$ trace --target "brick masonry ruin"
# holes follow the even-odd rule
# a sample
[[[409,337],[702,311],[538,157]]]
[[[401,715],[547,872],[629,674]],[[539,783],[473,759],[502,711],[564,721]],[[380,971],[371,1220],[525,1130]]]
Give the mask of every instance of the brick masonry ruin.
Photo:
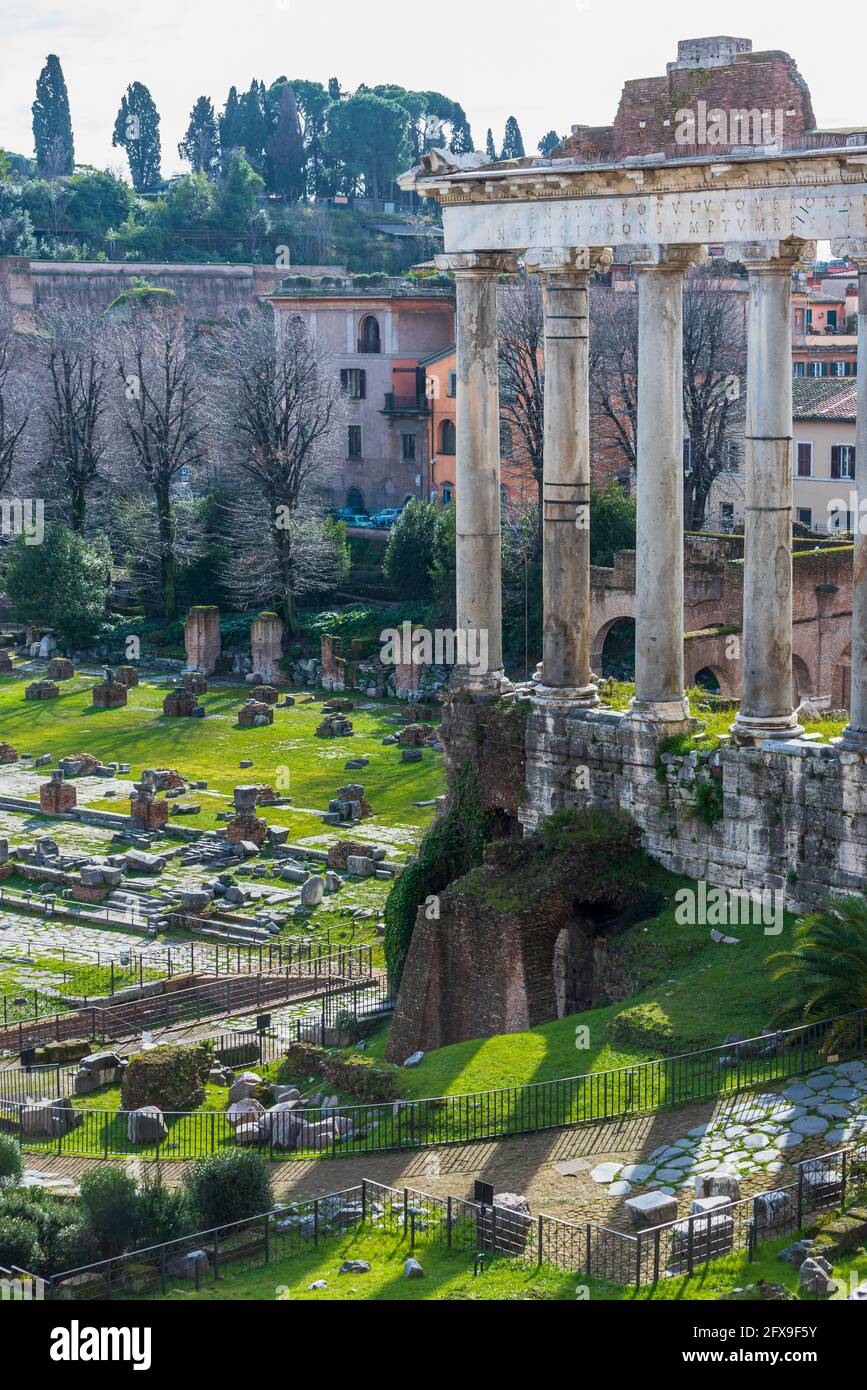
[[[797,542],[793,558],[793,616],[792,639],[795,703],[808,700],[819,708],[848,709],[851,686],[851,641],[853,554],[851,545],[814,550],[814,542]],[[686,686],[692,686],[700,672],[711,672],[724,696],[738,697],[741,687],[740,645],[731,646],[730,637],[741,633],[743,609],[743,536],[686,535],[685,540],[684,609],[685,642],[684,655]],[[591,567],[592,669],[601,674],[606,639],[618,623],[635,617],[635,552],[617,552],[612,568]]]
[[[188,718],[197,717],[200,709],[196,695],[188,688],[181,686],[169,692],[165,697],[163,703],[163,712],[165,717],[180,718]]]
[[[40,806],[43,813],[51,815],[58,815],[72,810],[77,805],[77,795],[76,788],[64,780],[64,775],[62,771],[57,771],[52,773],[51,779],[48,783],[41,785],[39,790]]]
[[[127,706],[128,696],[128,688],[126,684],[117,680],[113,672],[106,670],[104,682],[94,686],[92,692],[92,703],[94,708],[103,710],[121,708]]]
[[[220,617],[218,608],[210,606],[192,608],[185,623],[184,636],[187,667],[192,670],[197,670],[207,677],[214,673],[221,651]]]
[[[284,631],[284,624],[275,613],[263,613],[256,618],[251,626],[251,649],[253,670],[269,685],[287,684],[287,678],[280,666],[283,656],[282,648]]]
[[[46,675],[49,680],[56,681],[65,681],[73,678],[75,674],[74,666],[71,660],[59,657],[55,657],[49,661],[46,670]]]
[[[611,126],[576,125],[557,153],[558,158],[572,153],[586,159],[612,160],[655,152],[682,156],[695,147],[677,142],[677,110],[695,110],[699,101],[706,103],[706,110],[738,111],[743,110],[782,111],[784,137],[795,140],[816,127],[809,90],[792,57],[781,51],[753,52],[750,39],[713,37],[679,41],[677,60],[668,64],[666,74],[626,81],[614,121]]]

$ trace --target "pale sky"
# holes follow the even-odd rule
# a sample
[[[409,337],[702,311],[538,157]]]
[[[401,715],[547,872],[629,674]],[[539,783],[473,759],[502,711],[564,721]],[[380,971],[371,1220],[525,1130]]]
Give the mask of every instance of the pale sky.
[[[149,86],[160,113],[164,175],[186,170],[176,151],[195,99],[205,93],[220,110],[230,85],[246,88],[254,76],[268,84],[281,74],[326,82],[334,74],[345,89],[388,82],[411,88],[439,90],[466,107],[478,148],[490,124],[499,148],[507,115],[517,115],[529,154],[548,129],[565,135],[574,123],[608,124],[613,119],[624,79],[664,74],[666,62],[675,58],[677,39],[720,33],[751,38],[755,49],[778,48],[791,53],[811,90],[817,121],[825,127],[867,123],[867,96],[860,78],[867,28],[867,12],[855,4],[823,10],[811,0],[729,0],[721,7],[676,0],[535,0],[437,0],[429,5],[395,0],[183,0],[2,0],[0,50],[0,147],[32,156],[31,106],[37,76],[48,52],[59,54],[69,90],[77,161],[127,171],[124,152],[111,147],[111,132],[122,92],[135,79]]]

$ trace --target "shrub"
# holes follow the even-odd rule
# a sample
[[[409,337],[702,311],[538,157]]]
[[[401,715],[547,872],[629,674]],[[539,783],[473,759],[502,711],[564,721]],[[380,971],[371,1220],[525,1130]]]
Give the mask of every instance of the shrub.
[[[62,1272],[95,1263],[101,1258],[99,1245],[94,1234],[80,1216],[59,1229],[56,1235],[53,1248],[53,1256],[50,1267],[53,1272]]]
[[[654,1053],[671,1053],[674,1049],[674,1032],[670,1020],[657,1003],[644,1003],[625,1010],[609,1021],[606,1030],[609,1038],[613,1043]]]
[[[183,1236],[190,1228],[187,1198],[183,1190],[171,1189],[163,1183],[161,1174],[158,1169],[155,1179],[146,1178],[139,1190],[137,1200],[140,1243],[149,1246],[166,1242]]]
[[[20,1220],[31,1226],[36,1234],[39,1255],[36,1264],[30,1267],[32,1272],[42,1274],[56,1268],[57,1237],[61,1229],[69,1220],[69,1212],[64,1203],[38,1189],[6,1189],[0,1202],[0,1218]]]
[[[384,948],[387,967],[394,989],[399,986],[419,907],[431,896],[440,893],[450,884],[481,863],[485,843],[491,838],[494,818],[482,811],[479,782],[468,761],[457,776],[451,796],[449,810],[435,822],[422,841],[415,861],[406,867],[390,891],[384,910],[385,926]]]
[[[21,1217],[8,1217],[0,1213],[0,1266],[7,1268],[16,1267],[30,1272],[34,1271],[39,1259],[39,1246],[36,1228]]]
[[[173,1112],[197,1109],[205,1098],[204,1082],[208,1075],[212,1060],[212,1051],[200,1043],[194,1046],[173,1045],[160,1047],[131,1057],[122,1078],[122,1101],[125,1109],[136,1109],[148,1105],[155,1105],[166,1111]]]
[[[17,1185],[23,1171],[23,1163],[19,1143],[10,1135],[0,1133],[0,1189]]]
[[[261,1048],[258,1042],[249,1042],[221,1047],[215,1058],[225,1066],[235,1068],[252,1065],[261,1059]]]
[[[95,638],[103,621],[111,571],[111,555],[103,538],[90,545],[82,536],[57,523],[46,528],[44,544],[32,544],[30,536],[18,535],[9,547],[6,591],[17,617],[29,621],[38,613],[44,622],[55,631],[61,643],[70,648],[88,646]]]
[[[299,1042],[288,1046],[285,1060],[281,1065],[279,1076],[282,1082],[312,1075],[320,1075],[338,1089],[365,1103],[390,1103],[398,1097],[399,1091],[396,1075],[376,1066],[371,1059],[355,1054],[334,1054],[310,1044]]]
[[[197,1229],[205,1230],[243,1220],[270,1210],[273,1205],[270,1173],[264,1159],[252,1151],[238,1150],[214,1154],[198,1162],[185,1177],[185,1187],[190,1210]]]
[[[80,1207],[84,1224],[95,1238],[101,1258],[109,1258],[125,1252],[133,1243],[137,1225],[137,1185],[135,1179],[122,1170],[114,1167],[102,1167],[87,1171],[82,1177],[80,1187]]]
[[[432,587],[430,572],[435,558],[436,528],[439,510],[435,504],[428,501],[412,500],[407,503],[390,531],[382,566],[383,572],[398,592],[412,597],[425,598],[430,595]]]

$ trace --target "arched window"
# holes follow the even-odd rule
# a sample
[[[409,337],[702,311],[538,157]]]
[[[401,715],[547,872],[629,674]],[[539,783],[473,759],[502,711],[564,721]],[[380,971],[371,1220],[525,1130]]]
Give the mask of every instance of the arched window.
[[[363,514],[366,512],[363,494],[358,488],[352,488],[348,489],[346,500],[346,507],[355,514]]]
[[[513,453],[513,438],[511,426],[507,423],[503,422],[500,426],[500,452],[502,457],[507,458],[511,458]]]
[[[452,483],[443,483],[441,487],[441,497],[443,507],[449,506],[454,501],[454,488]]]
[[[440,431],[440,440],[439,453],[446,455],[456,455],[456,427],[454,421],[447,419],[441,422]]]
[[[381,342],[379,325],[377,320],[374,316],[370,315],[363,319],[360,327],[359,338],[359,353],[377,354],[381,352]]]

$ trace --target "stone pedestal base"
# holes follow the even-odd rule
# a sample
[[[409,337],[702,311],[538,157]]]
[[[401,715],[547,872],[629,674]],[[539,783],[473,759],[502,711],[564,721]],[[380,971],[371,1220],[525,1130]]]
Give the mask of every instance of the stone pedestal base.
[[[661,724],[670,725],[691,723],[691,716],[689,702],[685,695],[681,699],[666,701],[640,701],[635,699],[631,701],[627,717],[636,719],[649,724]]]
[[[11,673],[14,669],[14,667],[11,655],[6,651],[0,652],[0,673]]]
[[[130,816],[141,824],[144,830],[149,831],[158,830],[165,826],[169,819],[169,803],[155,799],[147,800],[131,797],[130,802]]]
[[[472,668],[456,666],[452,672],[449,683],[450,693],[472,700],[491,700],[512,692],[514,688],[503,670],[482,674]]]
[[[120,682],[114,681],[95,686],[92,691],[92,703],[94,708],[105,710],[126,707],[128,698],[128,691],[127,686]]]
[[[541,683],[533,685],[531,697],[535,703],[548,704],[570,708],[597,708],[601,703],[596,685],[591,685],[581,688],[571,688],[549,687]]]
[[[279,699],[279,692],[275,687],[268,685],[255,686],[252,692],[252,698],[260,703],[270,706],[276,706]]]
[[[68,783],[52,781],[41,786],[39,790],[40,808],[44,814],[55,815],[70,811],[77,805],[77,795],[76,788]]]
[[[126,665],[118,668],[116,672],[116,681],[128,687],[134,687],[139,685],[139,671],[133,666]]]
[[[199,672],[193,672],[184,676],[182,684],[184,688],[197,697],[208,693],[209,688],[207,679]]]
[[[249,700],[238,712],[238,724],[243,727],[265,727],[273,724],[274,717],[273,708],[266,704],[256,700]]]
[[[73,663],[66,658],[54,658],[47,664],[46,675],[49,680],[58,681],[63,681],[73,678],[75,674]]]
[[[867,730],[853,727],[849,725],[842,732],[840,747],[846,751],[861,754],[867,754]]]
[[[45,700],[59,698],[60,692],[59,687],[52,681],[45,680],[32,683],[25,688],[25,700]]]
[[[804,734],[804,728],[798,724],[797,717],[794,712],[789,716],[754,718],[739,714],[730,731],[733,739],[740,746],[755,746],[769,740],[795,740]]]
[[[166,717],[196,717],[196,712],[199,708],[198,701],[195,695],[188,688],[182,687],[170,692],[165,698],[163,704],[163,712]]]
[[[252,815],[238,816],[227,825],[226,832],[226,838],[232,843],[251,842],[259,846],[263,844],[267,836],[268,827],[265,821]]]

